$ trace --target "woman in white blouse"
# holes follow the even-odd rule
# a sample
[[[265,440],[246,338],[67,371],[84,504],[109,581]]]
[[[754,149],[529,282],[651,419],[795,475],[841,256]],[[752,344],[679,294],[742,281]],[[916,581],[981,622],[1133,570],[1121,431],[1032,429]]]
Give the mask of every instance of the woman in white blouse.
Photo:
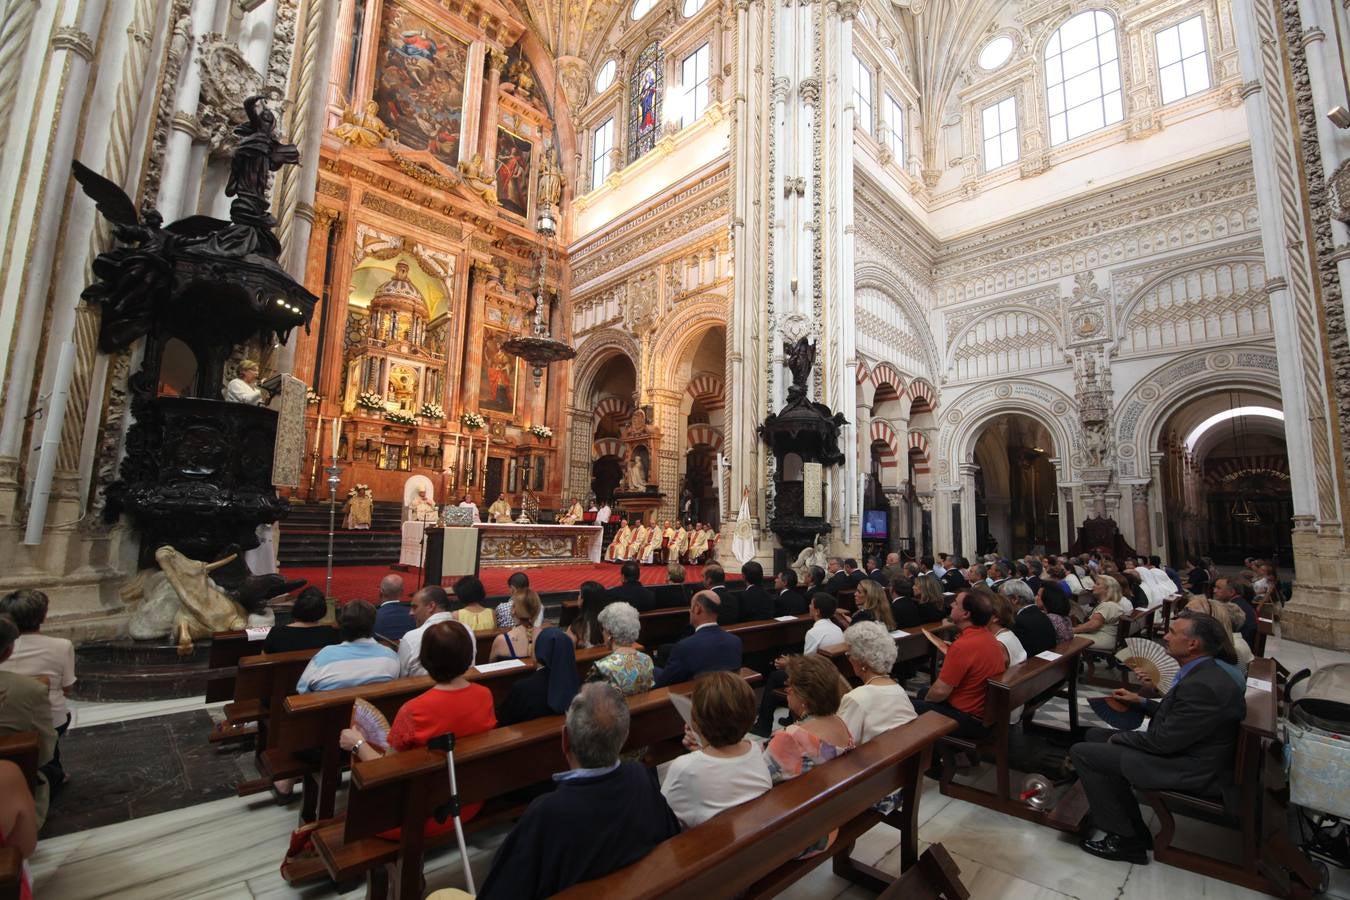
[[[255,360],[245,359],[238,365],[236,378],[230,380],[222,391],[223,398],[229,402],[242,403],[246,405],[261,406],[264,400],[263,391],[256,386],[259,376],[259,365]]]
[[[847,655],[854,671],[863,684],[848,692],[841,700],[838,712],[858,745],[890,729],[911,722],[917,715],[904,689],[889,675],[897,659],[895,641],[880,623],[869,621],[852,625],[844,633]]]
[[[757,709],[753,691],[740,675],[730,672],[713,672],[700,676],[693,689],[691,721],[686,727],[685,746],[694,751],[671,761],[661,790],[671,808],[685,829],[698,825],[722,811],[760,796],[773,786],[763,753],[744,737],[756,720]]]

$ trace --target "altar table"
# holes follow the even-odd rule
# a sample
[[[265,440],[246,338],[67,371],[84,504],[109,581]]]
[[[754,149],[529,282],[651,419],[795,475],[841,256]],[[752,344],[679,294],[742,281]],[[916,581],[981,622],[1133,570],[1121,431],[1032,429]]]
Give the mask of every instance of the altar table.
[[[473,526],[480,531],[479,566],[530,566],[601,563],[602,527],[579,525],[481,523]]]

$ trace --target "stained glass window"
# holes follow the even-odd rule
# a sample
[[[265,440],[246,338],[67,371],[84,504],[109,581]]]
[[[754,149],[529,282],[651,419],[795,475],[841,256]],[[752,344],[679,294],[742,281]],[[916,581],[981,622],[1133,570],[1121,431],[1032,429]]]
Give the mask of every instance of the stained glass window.
[[[664,55],[659,43],[653,42],[644,49],[639,56],[630,81],[630,97],[628,161],[632,162],[654,148],[661,129],[664,95]]]

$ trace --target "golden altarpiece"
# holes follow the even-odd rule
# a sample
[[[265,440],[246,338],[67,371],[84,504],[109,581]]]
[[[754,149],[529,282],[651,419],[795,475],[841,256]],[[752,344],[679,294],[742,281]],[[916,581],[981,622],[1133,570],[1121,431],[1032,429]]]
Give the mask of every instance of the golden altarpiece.
[[[309,424],[313,446],[304,497],[322,497],[334,418],[338,420],[342,491],[355,482],[370,485],[377,500],[401,500],[410,476],[428,477],[440,504],[457,502],[465,493],[484,506],[502,491],[516,505],[527,483],[545,509],[559,503],[562,467],[553,433],[559,427],[567,369],[553,365],[536,388],[527,366],[501,349],[506,340],[530,331],[543,258],[549,258],[543,290],[551,298],[565,296],[566,262],[559,235],[552,246],[536,228],[543,176],[545,201],[561,202],[557,163],[575,142],[565,124],[559,133],[548,58],[514,10],[492,3],[439,4],[412,0],[375,0],[364,5],[344,4],[338,49],[330,76],[329,121],[322,148],[306,285],[321,297],[319,321],[297,349],[296,374],[312,386]],[[553,334],[566,340],[566,316],[557,308],[549,310]]]

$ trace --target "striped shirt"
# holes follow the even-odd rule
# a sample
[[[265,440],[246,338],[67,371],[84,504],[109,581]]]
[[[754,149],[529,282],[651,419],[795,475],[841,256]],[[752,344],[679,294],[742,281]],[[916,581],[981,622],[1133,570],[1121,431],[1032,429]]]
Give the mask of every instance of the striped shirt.
[[[298,693],[332,690],[389,681],[399,677],[399,661],[396,653],[370,637],[323,648],[313,657],[300,677],[297,686]]]

